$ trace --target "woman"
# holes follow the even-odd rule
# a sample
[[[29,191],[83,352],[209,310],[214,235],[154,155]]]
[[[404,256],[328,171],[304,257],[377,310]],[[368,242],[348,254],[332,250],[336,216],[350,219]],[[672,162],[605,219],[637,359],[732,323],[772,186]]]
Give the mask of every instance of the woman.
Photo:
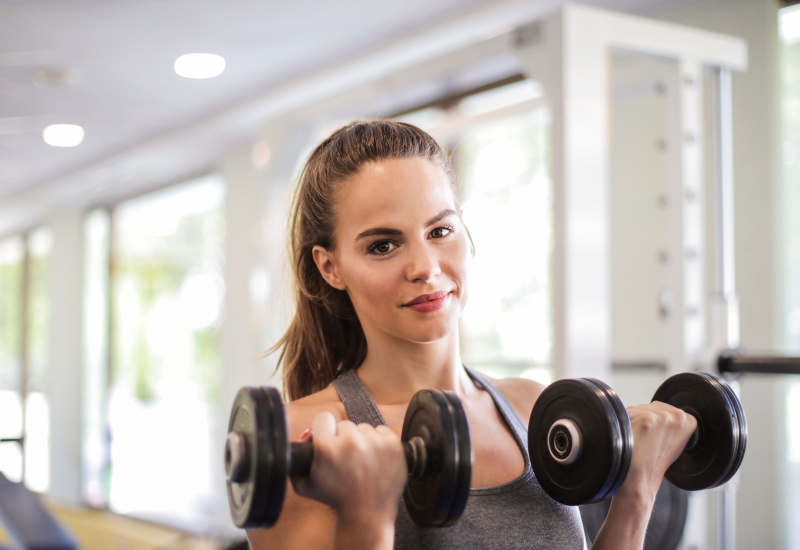
[[[578,510],[558,504],[543,492],[532,473],[525,446],[527,421],[542,385],[528,380],[492,380],[461,365],[458,320],[467,300],[467,273],[472,244],[461,217],[453,176],[444,154],[432,138],[417,128],[394,121],[354,123],[334,133],[312,153],[302,173],[293,211],[292,250],[297,287],[296,317],[280,343],[292,438],[307,438],[312,427],[315,456],[310,476],[294,480],[279,521],[272,529],[247,532],[252,548],[524,548],[582,548],[584,543]],[[399,437],[408,401],[419,389],[451,389],[460,397],[469,420],[474,454],[472,486],[466,512],[454,526],[443,528],[414,526],[400,501],[407,474]],[[636,445],[629,475],[614,499],[606,522],[595,543],[596,548],[642,548],[647,521],[664,472],[682,450],[696,425],[693,418],[674,408],[658,403],[630,409]]]

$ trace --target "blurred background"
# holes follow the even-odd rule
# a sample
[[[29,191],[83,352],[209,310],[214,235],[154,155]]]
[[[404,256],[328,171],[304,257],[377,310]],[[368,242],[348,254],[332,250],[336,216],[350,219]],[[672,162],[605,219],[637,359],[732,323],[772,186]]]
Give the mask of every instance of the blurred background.
[[[560,286],[558,186],[554,177],[553,96],[523,60],[527,33],[564,6],[562,1],[480,0],[363,0],[274,2],[269,0],[0,0],[0,439],[0,473],[39,494],[86,548],[224,548],[243,538],[230,521],[226,499],[222,455],[232,397],[241,385],[281,385],[274,358],[263,353],[280,337],[292,312],[285,247],[288,204],[298,168],[311,148],[334,129],[355,119],[395,116],[425,128],[451,150],[463,198],[464,215],[476,245],[470,303],[462,321],[465,362],[493,376],[522,376],[544,381],[583,374],[580,361],[563,366],[563,292]],[[800,356],[800,28],[800,6],[790,0],[596,0],[584,6],[728,36],[746,46],[746,68],[732,75],[736,274],[743,347]],[[676,264],[667,154],[675,112],[670,109],[664,58],[611,48],[611,80],[596,83],[608,90],[607,174],[609,183],[603,213],[610,236],[602,265],[609,269],[600,371],[628,402],[645,400],[674,367],[671,277]],[[738,548],[800,549],[800,376],[746,374],[737,382],[750,426],[749,452],[736,479],[736,535]],[[716,499],[709,497],[691,510],[700,533],[684,548],[719,548]],[[714,314],[701,315],[704,355],[690,367],[714,371]],[[710,115],[705,110],[695,139],[704,146],[703,189],[711,187]],[[702,204],[702,234],[713,234],[711,199]],[[712,265],[713,246],[706,243],[698,251]],[[712,285],[709,266],[703,275],[705,297]],[[598,275],[589,267],[576,275],[590,279]],[[711,80],[702,72],[706,102]]]

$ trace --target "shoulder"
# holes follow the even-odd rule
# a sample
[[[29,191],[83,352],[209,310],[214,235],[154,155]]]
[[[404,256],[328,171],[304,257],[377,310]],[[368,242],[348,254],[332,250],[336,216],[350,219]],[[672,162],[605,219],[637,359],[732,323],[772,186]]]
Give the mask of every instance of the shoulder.
[[[497,388],[510,403],[519,416],[523,423],[527,423],[536,400],[545,388],[543,384],[529,379],[521,378],[513,378],[497,379],[484,375],[487,380]]]
[[[311,426],[312,422],[317,415],[324,412],[332,413],[337,422],[348,419],[344,406],[335,390],[331,385],[322,390],[294,401],[289,402],[285,406],[289,424],[290,438],[294,440],[298,439],[307,428]]]

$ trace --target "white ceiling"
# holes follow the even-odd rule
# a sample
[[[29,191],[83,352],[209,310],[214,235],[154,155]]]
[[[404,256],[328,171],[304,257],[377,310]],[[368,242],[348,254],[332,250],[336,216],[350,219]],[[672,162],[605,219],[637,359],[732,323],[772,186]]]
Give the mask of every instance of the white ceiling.
[[[263,102],[292,83],[363,58],[382,48],[401,46],[407,40],[458,21],[475,21],[493,17],[500,21],[527,17],[522,23],[561,4],[563,0],[283,0],[0,0],[0,216],[9,219],[10,207],[58,188],[57,199],[68,203],[71,190],[80,194],[73,179],[125,177],[125,172],[135,171],[137,152],[150,145],[191,139],[193,129],[234,116],[242,106]],[[205,51],[226,57],[226,71],[214,80],[190,80],[175,75],[172,64],[180,54]],[[196,171],[213,161],[207,154],[187,155],[186,151],[168,158],[170,170],[154,169],[138,178],[151,178],[150,186],[167,183],[178,174]],[[73,123],[85,127],[85,141],[75,148],[56,148],[43,143],[42,128],[53,123]],[[602,0],[588,3],[603,7],[644,14],[686,2],[682,0]],[[261,120],[241,120],[215,141],[219,151],[251,140]],[[42,82],[42,73],[63,75],[66,82]],[[13,226],[0,222],[0,234]]]

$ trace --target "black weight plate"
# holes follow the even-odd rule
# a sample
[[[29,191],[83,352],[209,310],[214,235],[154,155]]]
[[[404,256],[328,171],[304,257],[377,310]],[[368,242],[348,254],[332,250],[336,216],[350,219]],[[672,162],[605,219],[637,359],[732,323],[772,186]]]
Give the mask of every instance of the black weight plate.
[[[653,509],[648,523],[644,545],[644,550],[677,550],[685,528],[687,518],[689,493],[676,487],[667,480],[663,480],[657,493]],[[594,542],[605,520],[612,502],[608,499],[600,502],[580,506],[580,511],[587,539],[590,544]]]
[[[471,446],[469,452],[465,453],[458,439],[460,435],[449,399],[439,390],[423,390],[414,395],[408,406],[401,436],[402,441],[407,442],[414,437],[421,437],[425,443],[428,460],[425,474],[419,479],[410,476],[403,494],[407,510],[412,520],[419,525],[430,526],[443,526],[451,522],[453,513],[460,495],[463,490],[465,461],[469,463],[471,473]],[[470,483],[467,479],[467,491]]]
[[[733,462],[730,470],[726,478],[722,483],[729,481],[738,470],[743,460],[746,449],[748,434],[746,418],[741,401],[729,384],[719,377],[709,373],[704,373],[708,376],[716,378],[720,381],[722,387],[726,392],[732,405],[739,424],[739,444],[737,450],[736,456]]]
[[[686,449],[668,469],[664,476],[678,487],[687,490],[702,490],[718,486],[727,481],[740,453],[740,420],[734,404],[731,401],[721,379],[705,373],[680,373],[669,378],[657,389],[652,401],[659,401],[672,405],[693,415],[697,419],[699,436],[695,445]]]
[[[227,491],[230,510],[234,524],[241,528],[270,527],[277,521],[285,495],[288,461],[288,443],[286,421],[279,392],[273,388],[243,387],[237,394],[231,412],[228,431],[241,433],[247,441],[246,453],[249,464],[247,475],[239,482],[227,481]]]
[[[474,457],[472,449],[470,430],[466,413],[458,396],[453,391],[442,391],[449,402],[451,415],[454,421],[454,432],[455,442],[458,448],[458,460],[453,467],[458,471],[448,517],[442,525],[451,525],[457,522],[464,513],[469,495]]]
[[[727,382],[719,376],[709,373],[697,373],[708,379],[716,385],[725,393],[739,427],[739,432],[738,445],[733,455],[730,468],[723,478],[717,484],[717,486],[725,483],[731,479],[738,470],[744,457],[747,443],[747,428],[746,419],[741,402],[736,394]]]
[[[588,378],[586,380],[598,386],[605,394],[608,399],[609,403],[613,406],[616,416],[619,420],[619,427],[622,453],[621,453],[619,463],[614,467],[618,473],[617,477],[612,484],[611,482],[604,496],[598,495],[598,500],[603,500],[612,497],[619,489],[625,480],[629,470],[632,458],[633,448],[633,436],[631,422],[626,408],[616,392],[605,383],[596,379]]]
[[[619,485],[630,463],[630,431],[627,413],[614,393],[600,381],[584,379],[565,379],[553,383],[544,390],[535,403],[529,422],[528,444],[533,470],[542,488],[552,497],[563,504],[576,505],[602,500]],[[568,419],[575,423],[581,435],[582,449],[579,456],[571,463],[559,462],[552,457],[548,449],[547,437],[551,426],[560,419]]]

